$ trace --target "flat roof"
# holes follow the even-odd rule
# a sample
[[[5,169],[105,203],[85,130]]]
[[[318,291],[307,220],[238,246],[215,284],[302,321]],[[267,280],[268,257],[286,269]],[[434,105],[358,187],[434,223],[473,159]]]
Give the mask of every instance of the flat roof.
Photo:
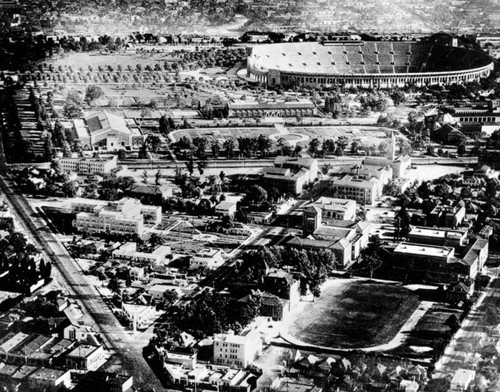
[[[449,247],[439,246],[434,246],[418,244],[406,242],[402,242],[396,247],[394,251],[395,253],[408,254],[436,257],[448,258],[454,254],[454,249]]]
[[[79,345],[81,346],[77,347],[70,352],[70,353],[66,355],[69,357],[86,358],[87,357],[100,348],[99,346],[83,345]]]
[[[417,227],[411,227],[410,235],[421,236],[440,238],[450,237],[455,238],[460,238],[466,235],[465,231],[458,230],[454,230],[443,228],[418,227]]]

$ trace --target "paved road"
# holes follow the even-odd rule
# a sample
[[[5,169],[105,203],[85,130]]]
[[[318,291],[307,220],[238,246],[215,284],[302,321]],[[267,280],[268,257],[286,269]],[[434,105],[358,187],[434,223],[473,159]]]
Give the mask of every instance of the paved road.
[[[158,391],[163,389],[160,383],[142,356],[142,349],[141,345],[136,345],[128,333],[120,324],[94,286],[88,283],[80,267],[57,238],[49,229],[41,216],[33,211],[24,197],[18,193],[4,176],[0,176],[0,187],[11,207],[12,212],[24,226],[29,236],[38,248],[43,249],[45,258],[50,260],[65,281],[59,282],[80,305],[83,310],[92,318],[95,324],[94,329],[101,334],[105,346],[115,354],[118,363],[122,365],[124,370],[133,375],[137,386],[151,385]]]

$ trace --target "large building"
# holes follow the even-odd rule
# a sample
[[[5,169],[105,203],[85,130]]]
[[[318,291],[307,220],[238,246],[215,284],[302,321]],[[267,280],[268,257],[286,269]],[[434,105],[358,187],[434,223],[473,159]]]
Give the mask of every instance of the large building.
[[[308,100],[284,101],[271,101],[267,102],[247,101],[238,101],[229,103],[229,117],[246,118],[271,117],[314,117],[317,113],[317,108],[315,104]]]
[[[335,85],[390,88],[396,86],[403,86],[410,83],[418,85],[435,84],[445,85],[476,80],[488,76],[493,69],[493,62],[485,53],[452,46],[443,46],[425,42],[401,41],[396,42],[380,41],[338,41],[334,42],[314,42],[270,44],[254,46],[247,60],[247,71],[250,78],[266,84],[270,87],[281,86],[287,87],[298,85],[329,87]]]
[[[128,148],[133,149],[142,146],[144,138],[142,134],[138,128],[130,127],[125,119],[110,112],[103,111],[91,115],[85,118],[85,120],[90,136],[90,147],[105,148],[110,151],[124,149]]]
[[[73,226],[78,230],[82,232],[95,233],[108,233],[120,235],[135,234],[140,236],[144,233],[145,227],[145,223],[153,227],[161,223],[162,216],[161,207],[143,205],[141,202],[135,199],[124,198],[118,201],[106,202],[89,199],[75,199],[71,205],[72,211],[76,213],[76,218],[73,222]]]
[[[215,364],[229,366],[239,368],[246,368],[262,350],[262,341],[258,331],[252,330],[241,335],[227,334],[218,334],[214,335],[214,356],[213,360]]]
[[[325,197],[320,197],[320,198],[306,206],[305,208],[314,210],[319,209],[321,212],[321,216],[323,220],[331,219],[338,220],[342,220],[353,221],[356,217],[356,201],[347,199],[341,199]]]
[[[464,246],[468,231],[467,229],[459,230],[455,230],[444,228],[437,228],[423,227],[411,226],[409,233],[409,241],[413,243],[417,243],[442,246],[451,246],[455,247],[460,246]]]
[[[117,167],[117,156],[113,156],[108,158],[63,158],[59,160],[60,164],[63,171],[69,172],[73,172],[81,174],[93,174],[100,175],[109,173]]]
[[[339,178],[331,179],[331,188],[334,197],[344,199],[351,199],[356,201],[361,204],[372,205],[383,195],[383,187],[391,180],[393,173],[392,167],[389,165],[380,166],[376,165],[357,165],[351,169],[348,173]]]
[[[266,186],[270,187],[274,187],[282,191],[295,195],[302,193],[304,186],[311,184],[318,178],[318,161],[312,158],[295,158],[280,156],[276,158],[273,167],[264,168],[263,181]]]

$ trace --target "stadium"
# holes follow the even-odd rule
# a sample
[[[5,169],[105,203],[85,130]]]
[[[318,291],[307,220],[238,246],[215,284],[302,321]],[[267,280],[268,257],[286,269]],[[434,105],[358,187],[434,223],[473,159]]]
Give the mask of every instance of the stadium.
[[[247,73],[250,78],[272,87],[278,86],[289,87],[296,85],[323,86],[341,85],[346,86],[390,88],[413,84],[418,86],[440,84],[445,85],[476,80],[489,75],[494,66],[492,60],[484,53],[459,47],[439,45],[427,42],[403,41],[394,42],[388,41],[336,41],[319,43],[313,42],[299,43],[266,44],[253,47],[247,61]]]

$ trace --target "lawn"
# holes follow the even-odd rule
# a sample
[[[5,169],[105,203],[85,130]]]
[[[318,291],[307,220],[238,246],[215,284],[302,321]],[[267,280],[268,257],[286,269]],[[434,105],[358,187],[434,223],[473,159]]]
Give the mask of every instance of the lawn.
[[[304,342],[327,347],[344,348],[358,348],[374,346],[388,342],[396,335],[406,321],[417,308],[419,304],[418,297],[408,290],[398,286],[367,282],[345,282],[341,287],[334,285],[325,288],[319,298],[301,313],[290,328],[291,335]]]
[[[222,139],[244,137],[256,137],[262,134],[262,135],[269,136],[278,132],[274,127],[261,127],[259,128],[218,128],[202,129],[200,128],[196,129],[175,131],[174,136],[175,140],[177,141],[184,137],[191,139],[198,137],[204,138],[210,141]]]

